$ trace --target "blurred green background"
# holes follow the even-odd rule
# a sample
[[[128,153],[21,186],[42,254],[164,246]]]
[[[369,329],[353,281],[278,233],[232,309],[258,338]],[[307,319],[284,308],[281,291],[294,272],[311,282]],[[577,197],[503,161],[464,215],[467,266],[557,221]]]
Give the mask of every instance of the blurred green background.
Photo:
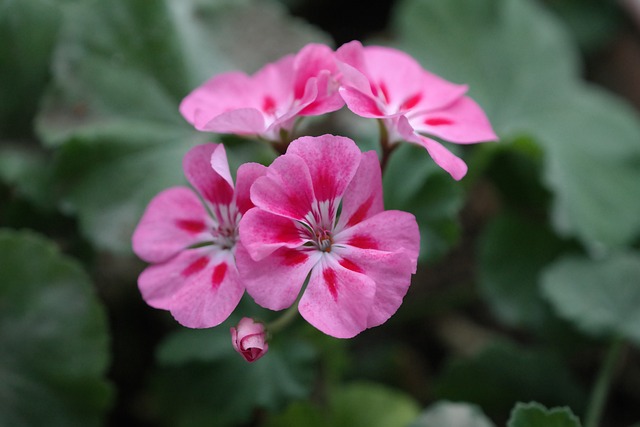
[[[366,2],[330,0],[0,0],[0,426],[134,425],[139,426],[416,426],[457,427],[577,425],[602,418],[601,427],[637,427],[640,420],[640,87],[640,3],[636,1],[560,0],[373,0]],[[271,162],[275,155],[257,141],[195,132],[180,116],[177,105],[186,94],[215,73],[236,69],[250,72],[313,41],[337,47],[353,38],[409,51],[427,69],[451,81],[470,85],[469,94],[487,111],[501,142],[459,148],[471,172],[459,183],[438,169],[423,150],[406,145],[395,151],[384,178],[386,207],[415,213],[422,232],[421,265],[402,307],[388,323],[347,341],[326,337],[301,321],[272,339],[268,355],[253,365],[246,364],[230,347],[229,328],[242,315],[273,317],[246,298],[230,321],[208,331],[181,328],[169,314],[144,305],[135,282],[145,265],[131,253],[130,236],[148,201],[163,188],[185,182],[180,162],[191,145],[207,141],[224,141],[234,170],[245,161]],[[306,134],[341,133],[368,149],[376,146],[376,124],[343,111],[307,122]],[[602,416],[594,415],[594,384],[608,394]]]

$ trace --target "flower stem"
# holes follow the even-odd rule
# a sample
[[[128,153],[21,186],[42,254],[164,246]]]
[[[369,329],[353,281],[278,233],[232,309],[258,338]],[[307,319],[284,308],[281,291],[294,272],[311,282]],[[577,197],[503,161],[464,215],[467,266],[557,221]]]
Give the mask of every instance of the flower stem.
[[[584,427],[598,427],[602,414],[607,398],[612,381],[624,342],[622,338],[616,337],[611,343],[599,372],[591,393],[588,409],[586,414]]]
[[[283,329],[291,323],[296,316],[298,311],[298,307],[299,297],[294,304],[286,310],[285,310],[281,316],[273,321],[266,325],[266,328],[270,334],[276,333]]]
[[[383,119],[378,119],[379,130],[380,134],[380,145],[382,153],[381,164],[381,170],[383,174],[386,168],[389,159],[391,154],[397,145],[390,143],[388,131],[385,124]]]

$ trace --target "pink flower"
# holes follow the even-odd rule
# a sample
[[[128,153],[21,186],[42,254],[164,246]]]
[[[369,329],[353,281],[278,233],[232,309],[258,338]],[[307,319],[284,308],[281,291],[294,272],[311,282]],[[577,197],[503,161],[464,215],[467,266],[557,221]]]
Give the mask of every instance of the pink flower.
[[[255,321],[250,318],[245,317],[241,319],[236,328],[230,327],[233,348],[248,362],[254,362],[266,354],[268,350],[268,344],[266,340],[266,335],[264,325]]]
[[[174,187],[161,192],[150,202],[135,231],[132,240],[134,252],[142,259],[152,264],[139,275],[138,284],[143,297],[148,304],[156,308],[169,310],[178,322],[187,327],[198,328],[212,327],[224,321],[236,307],[244,292],[244,287],[239,279],[234,258],[238,237],[237,227],[242,214],[253,206],[249,198],[249,189],[254,180],[267,170],[264,166],[250,163],[240,166],[237,175],[237,187],[235,191],[230,174],[224,146],[211,143],[193,147],[186,155],[183,162],[186,177],[198,194],[185,187]]]
[[[307,321],[326,334],[341,338],[353,337],[365,329],[382,324],[398,309],[410,284],[411,275],[415,273],[419,248],[419,230],[413,214],[397,211],[383,211],[382,190],[380,166],[375,152],[362,153],[351,139],[325,134],[320,137],[302,137],[292,142],[286,153],[275,160],[264,175],[256,180],[251,189],[251,199],[256,206],[246,213],[240,223],[240,234],[243,244],[237,251],[238,268],[248,292],[260,306],[278,311],[292,305],[297,298],[308,275],[309,281],[297,309]]]
[[[338,93],[338,86],[335,76],[337,71],[333,51],[327,46],[316,44],[309,44],[296,55],[288,55],[273,63],[267,65],[251,76],[238,72],[231,72],[217,75],[189,94],[181,103],[180,110],[184,117],[199,130],[221,133],[260,136],[272,141],[281,141],[281,131],[290,132],[297,117],[319,115],[340,109],[345,104]]]
[[[467,86],[456,85],[426,71],[411,57],[405,53],[391,48],[376,46],[363,47],[359,42],[354,41],[344,45],[337,50],[336,55],[342,75],[340,93],[350,110],[363,117],[383,119],[392,144],[403,140],[423,146],[437,164],[458,180],[466,174],[467,166],[462,160],[454,155],[441,144],[427,135],[460,144],[467,144],[498,139],[487,118],[479,106],[470,98],[466,96]]]

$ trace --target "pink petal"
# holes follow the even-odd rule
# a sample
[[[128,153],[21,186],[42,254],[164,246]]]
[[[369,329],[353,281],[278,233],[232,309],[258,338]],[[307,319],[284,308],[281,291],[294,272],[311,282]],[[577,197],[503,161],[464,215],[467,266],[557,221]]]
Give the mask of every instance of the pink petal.
[[[332,74],[337,73],[337,67],[334,60],[334,55],[332,50],[328,46],[319,44],[308,44],[296,55],[294,63],[295,74],[294,87],[294,97],[297,99],[302,98],[305,91],[308,80],[312,78],[316,78],[322,71],[327,71]]]
[[[342,75],[342,82],[344,86],[351,87],[360,92],[366,95],[373,97],[374,95],[371,91],[371,85],[368,76],[368,72],[364,56],[364,50],[362,44],[358,41],[353,41],[343,45],[337,50],[335,55],[337,60],[338,66]]]
[[[207,120],[198,121],[195,128],[201,131],[246,135],[260,134],[264,131],[266,127],[264,115],[257,108],[240,108],[229,111],[225,111]],[[197,113],[196,118],[201,116]]]
[[[400,117],[398,121],[398,131],[406,141],[419,145],[425,148],[436,164],[449,173],[454,179],[459,180],[465,176],[467,171],[467,165],[463,161],[448,150],[440,143],[432,139],[416,134],[411,126],[405,117]]]
[[[361,152],[354,142],[348,138],[330,135],[324,135],[317,137],[301,137],[291,143],[287,151],[287,156],[296,155],[303,159],[307,166],[312,180],[315,197],[317,201],[333,200],[341,196],[357,170],[361,157]]]
[[[296,248],[302,245],[305,241],[293,220],[261,210],[257,208],[252,208],[242,218],[239,225],[239,233],[241,242],[253,259],[258,261],[266,257],[276,250],[282,247],[292,248]]]
[[[353,178],[344,193],[340,218],[335,230],[337,231],[341,230],[345,227],[350,227],[382,211],[383,211],[382,186],[381,173],[379,161],[376,153],[372,151],[362,154],[362,158],[358,168]]]
[[[401,51],[392,48],[377,46],[368,46],[364,48],[364,57],[369,81],[376,86],[382,86],[385,92],[385,97],[388,104],[394,103],[398,105],[405,99],[415,94],[425,90],[421,83],[423,77],[424,71],[419,63],[409,55]]]
[[[291,306],[295,301],[310,270],[317,262],[320,254],[314,251],[304,252],[294,249],[282,248],[274,252],[269,256],[259,261],[254,261],[241,243],[237,246],[236,261],[242,280],[248,292],[258,305],[273,310],[280,310]]]
[[[266,65],[254,74],[253,81],[256,89],[254,93],[254,97],[259,104],[264,107],[264,101],[266,97],[270,97],[273,101],[276,108],[283,105],[291,105],[293,98],[292,83],[295,77],[295,72],[294,68],[295,58],[293,55],[287,55],[272,63]]]
[[[210,164],[212,169],[216,173],[229,184],[229,186],[233,189],[234,184],[231,175],[224,145],[220,144],[214,149],[210,159]]]
[[[415,217],[410,213],[399,211],[391,210],[381,212],[357,224],[338,233],[334,237],[334,246],[349,246],[363,249],[390,252],[405,251],[413,266],[413,272],[415,272],[420,246],[420,233]]]
[[[302,220],[310,210],[314,199],[313,187],[309,170],[304,160],[292,153],[278,157],[269,167],[266,175],[257,179],[251,188],[251,201],[258,207],[271,213],[293,219]]]
[[[257,108],[257,105],[252,105],[251,97],[254,87],[250,77],[243,73],[237,72],[231,72],[218,75],[212,78],[199,87],[194,90],[186,97],[182,101],[179,108],[181,113],[186,120],[197,128],[201,128],[205,124],[215,117],[225,112],[239,108],[246,107],[252,107]]]
[[[462,97],[454,103],[443,109],[429,112],[416,116],[412,116],[410,120],[411,125],[416,131],[436,136],[446,140],[458,143],[474,143],[486,141],[492,141],[498,139],[491,126],[485,114],[479,106],[471,99],[467,97]]]
[[[300,110],[298,114],[302,116],[310,116],[319,115],[331,112],[336,111],[343,107],[345,103],[338,91],[339,85],[334,74],[332,74],[327,71],[323,71],[318,74],[316,81],[316,91],[317,95],[315,100]]]
[[[376,283],[376,291],[371,309],[368,315],[367,328],[377,326],[387,321],[400,307],[411,283],[411,276],[415,269],[415,265],[405,251],[389,252],[374,251],[350,247],[348,248],[336,248],[334,254],[341,257],[340,264],[345,267],[364,274]]]
[[[301,111],[314,102],[318,95],[318,87],[316,78],[311,78],[306,83],[304,92],[298,100],[294,103],[290,104],[288,109],[281,114],[269,127],[268,131],[272,132],[280,128],[288,128],[296,116],[300,114]]]
[[[339,338],[351,338],[367,328],[369,311],[373,303],[375,292],[375,283],[365,275],[353,271],[338,264],[329,257],[325,257],[322,262],[313,269],[308,285],[299,303],[299,312],[308,322],[321,331],[329,335]]]
[[[230,205],[233,197],[233,186],[228,182],[212,168],[211,163],[212,154],[218,146],[217,144],[209,143],[196,146],[190,149],[185,156],[183,162],[183,166],[186,176],[189,181],[205,199],[214,204]],[[226,157],[224,149],[217,155]]]
[[[236,204],[241,214],[243,214],[254,206],[250,199],[250,189],[256,179],[266,174],[267,168],[263,165],[256,163],[244,163],[238,168],[235,195],[236,193]]]
[[[223,112],[243,106],[247,106],[247,101],[250,97],[252,90],[251,78],[244,73],[234,72],[217,75],[207,81],[184,98],[180,104],[180,112],[188,122],[194,125],[196,124],[196,114],[202,114],[201,120],[208,121],[212,118]]]
[[[205,241],[211,237],[208,231],[210,219],[200,200],[191,190],[185,187],[176,187],[165,190],[154,197],[147,207],[132,237],[132,244],[134,252],[143,260],[154,263],[166,261],[183,249],[198,242]]]
[[[184,251],[166,262],[147,267],[138,278],[138,285],[143,297],[148,304],[156,308],[169,310],[177,321],[185,326],[193,328],[202,328],[215,326],[223,322],[236,307],[244,292],[243,288],[239,281],[231,252],[212,252],[211,247]]]
[[[354,113],[362,117],[369,118],[382,118],[387,116],[377,99],[352,88],[342,86],[339,92],[349,109]]]

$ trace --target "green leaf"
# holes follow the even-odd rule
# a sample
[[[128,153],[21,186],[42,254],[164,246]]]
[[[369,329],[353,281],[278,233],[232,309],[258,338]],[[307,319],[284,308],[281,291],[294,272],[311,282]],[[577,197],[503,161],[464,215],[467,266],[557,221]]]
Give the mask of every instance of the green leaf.
[[[640,254],[635,252],[613,254],[601,260],[592,260],[586,257],[566,257],[557,261],[546,269],[542,277],[542,289],[546,297],[561,316],[572,321],[586,332],[596,335],[620,335],[640,345]]]
[[[82,231],[98,247],[118,252],[130,252],[130,236],[148,201],[163,188],[183,182],[181,160],[188,149],[195,144],[217,139],[214,135],[196,132],[178,113],[178,104],[187,93],[212,75],[236,67],[250,71],[285,54],[294,52],[310,41],[324,41],[326,37],[296,21],[288,21],[281,5],[270,2],[221,0],[210,2],[195,0],[116,0],[106,3],[99,0],[87,0],[66,4],[63,30],[54,60],[54,78],[37,120],[39,135],[49,146],[61,148],[56,159],[57,183],[63,196],[63,206],[67,211],[78,215]],[[233,163],[270,159],[266,145],[254,144],[248,149],[246,144],[241,147],[234,146],[229,154]]]
[[[549,352],[533,348],[522,348],[508,342],[497,341],[472,358],[452,360],[445,368],[435,385],[436,398],[457,401],[464,401],[477,404],[491,417],[501,417],[511,409],[514,400],[527,401],[534,400],[553,405],[567,405],[579,409],[584,405],[585,394],[572,377],[569,370],[561,360]]]
[[[111,389],[104,378],[108,362],[108,337],[105,311],[96,296],[88,277],[78,264],[60,253],[52,243],[31,233],[2,230],[0,234],[0,270],[2,278],[0,289],[0,425],[13,426],[100,426],[111,399]]]
[[[360,427],[405,427],[416,418],[419,412],[417,403],[409,396],[396,390],[375,383],[365,382],[359,382],[344,385],[331,389],[326,407],[322,407],[306,402],[296,402],[290,405],[283,413],[269,417],[266,426],[271,427],[305,426]]]
[[[310,427],[324,427],[328,425],[328,416],[327,412],[307,401],[295,402],[288,406],[286,410],[279,414],[270,416],[264,425],[266,427],[295,427],[299,426]]]
[[[640,232],[640,200],[640,143],[640,122],[631,108],[611,95],[606,95],[582,83],[577,58],[577,49],[556,19],[537,2],[530,0],[405,0],[399,4],[394,21],[400,46],[416,57],[427,68],[454,82],[470,84],[470,94],[484,108],[503,141],[514,140],[523,135],[532,137],[544,151],[543,181],[554,194],[552,210],[553,224],[556,230],[579,239],[589,246],[620,247],[633,241]]]
[[[539,329],[549,315],[549,306],[540,294],[538,283],[541,270],[559,254],[568,245],[542,224],[533,222],[514,215],[503,215],[496,218],[486,226],[480,238],[479,255],[479,289],[493,311],[500,320],[511,326]]]
[[[385,202],[385,209],[397,209],[407,211],[415,215],[419,225],[421,234],[421,243],[420,258],[432,261],[443,256],[457,240],[460,234],[460,227],[456,217],[463,204],[463,193],[461,187],[436,165],[432,162],[424,149],[408,144],[402,144],[393,153],[388,164],[383,178]]]
[[[418,419],[408,427],[494,427],[494,425],[483,413],[477,406],[465,403],[458,403],[442,401],[433,404],[423,412]]]
[[[37,109],[39,99],[49,76],[49,64],[62,17],[56,3],[49,0],[0,0],[0,72],[0,134],[4,138],[28,137],[32,135],[32,121]]]
[[[406,394],[372,383],[354,383],[336,390],[330,394],[332,421],[326,425],[339,427],[403,427],[415,419],[419,412],[418,404]]]
[[[4,144],[0,149],[0,180],[16,189],[19,195],[27,199],[39,207],[46,209],[50,209],[54,207],[55,203],[51,187],[51,168],[49,164],[49,160],[45,153],[36,146],[28,144]]]
[[[306,398],[310,392],[314,377],[316,356],[313,348],[303,340],[282,336],[270,340],[268,353],[256,362],[249,364],[232,349],[229,327],[234,323],[230,320],[215,328],[201,331],[180,331],[168,337],[159,349],[158,355],[163,367],[156,372],[153,379],[153,410],[156,422],[163,425],[198,426],[205,425],[226,426],[248,421],[252,412],[259,407],[274,411],[280,409],[293,400]]]
[[[548,409],[536,402],[529,403],[517,403],[512,412],[507,427],[581,427],[579,419],[572,413],[571,409],[565,407]]]

